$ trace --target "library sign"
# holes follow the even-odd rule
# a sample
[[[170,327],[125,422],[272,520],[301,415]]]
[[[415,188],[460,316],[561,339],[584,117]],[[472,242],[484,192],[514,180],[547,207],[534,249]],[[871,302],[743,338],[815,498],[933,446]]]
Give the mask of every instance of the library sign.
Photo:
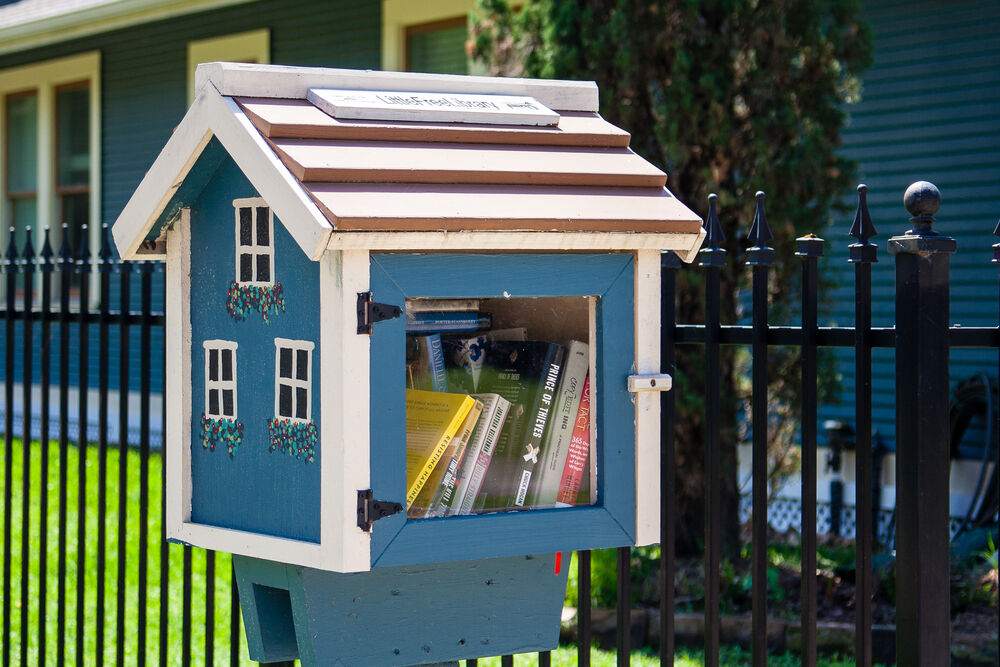
[[[303,665],[404,666],[555,648],[571,551],[657,543],[660,535],[660,392],[671,383],[659,370],[661,253],[667,249],[692,262],[704,236],[700,219],[665,188],[666,175],[629,149],[630,135],[599,117],[597,88],[591,82],[543,81],[215,63],[199,66],[199,94],[114,224],[113,235],[123,259],[166,261],[166,536],[175,542],[232,554],[251,659],[266,663],[299,659]]]
[[[309,89],[307,100],[335,118],[398,121],[446,122],[538,126],[555,126],[559,121],[560,116],[531,97],[503,95],[384,91],[317,89]]]

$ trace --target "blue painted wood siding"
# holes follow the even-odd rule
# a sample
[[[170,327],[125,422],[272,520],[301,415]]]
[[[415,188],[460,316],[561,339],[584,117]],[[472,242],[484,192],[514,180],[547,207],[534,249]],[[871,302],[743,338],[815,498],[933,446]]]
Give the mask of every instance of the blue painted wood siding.
[[[997,269],[990,265],[992,233],[1000,212],[1000,21],[1000,4],[992,0],[958,1],[946,5],[930,0],[888,0],[863,3],[874,32],[875,61],[864,77],[863,100],[850,108],[851,120],[844,136],[843,153],[859,162],[861,181],[868,184],[871,215],[878,231],[879,261],[873,268],[873,326],[894,325],[894,261],[885,248],[887,239],[910,228],[901,197],[910,182],[929,179],[939,187],[944,201],[934,229],[957,239],[958,251],[951,259],[951,322],[971,326],[997,326]],[[853,269],[846,264],[850,217],[836,220],[828,232],[825,270],[839,285],[832,293],[832,310],[824,323],[854,324]],[[895,446],[894,354],[889,350],[876,350],[873,356],[873,426],[883,434],[890,448]],[[840,404],[822,407],[820,420],[834,418],[854,422],[854,356],[845,349],[836,354],[843,387]],[[952,384],[983,369],[996,378],[996,353],[980,350],[954,350],[951,355]]]
[[[187,109],[187,44],[191,41],[264,28],[270,29],[271,61],[279,64],[377,69],[380,64],[381,2],[355,2],[348,0],[267,0],[163,20],[23,52],[0,55],[0,70],[93,50],[101,51],[101,80],[102,220],[91,222],[112,224]],[[153,308],[160,311],[163,307],[162,272],[156,272],[153,288]],[[162,386],[163,368],[159,354],[155,354],[151,382],[154,392]],[[131,279],[134,308],[139,309],[138,272]],[[118,387],[118,361],[112,359],[110,377],[113,390]],[[138,338],[130,349],[131,366],[139,369]],[[90,365],[90,385],[96,386],[98,379],[96,363]],[[154,332],[153,351],[163,349],[159,330]],[[21,349],[17,342],[15,372],[20,379]],[[77,383],[75,354],[70,360],[72,384]],[[96,359],[96,328],[89,333]],[[112,331],[112,349],[117,349],[118,331]],[[139,383],[137,372],[131,387],[137,391]],[[0,343],[7,344],[0,330]]]
[[[321,418],[319,328],[319,264],[306,257],[276,216],[273,225],[273,279],[282,286],[284,309],[270,314],[266,323],[260,311],[250,309],[242,320],[231,315],[227,308],[228,291],[236,277],[236,235],[233,199],[259,196],[231,159],[224,161],[192,208],[191,221],[191,489],[191,521],[285,538],[319,542],[320,461],[323,443],[316,445],[314,460],[272,449],[268,423],[275,414],[276,371],[276,338],[310,341],[315,345],[305,371],[310,383],[311,418],[318,432]],[[221,442],[212,449],[203,446],[201,418],[206,411],[205,351],[203,341],[222,340],[238,344],[235,354],[236,418],[242,426],[242,442],[231,456]]]

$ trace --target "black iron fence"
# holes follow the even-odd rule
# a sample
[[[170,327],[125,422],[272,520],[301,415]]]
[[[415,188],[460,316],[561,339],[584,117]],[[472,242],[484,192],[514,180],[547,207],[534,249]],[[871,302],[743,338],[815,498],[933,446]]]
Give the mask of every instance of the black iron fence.
[[[95,259],[88,247],[70,248],[67,233],[58,252],[45,240],[36,253],[29,233],[11,234],[4,270],[5,309],[0,311],[5,339],[4,391],[2,665],[241,663],[240,619],[228,555],[169,544],[164,539],[164,469],[152,435],[162,432],[162,388],[151,383],[162,357],[163,313],[153,311],[163,284],[157,265],[115,260],[106,228]],[[774,257],[761,194],[750,238],[752,324],[722,324],[720,279],[727,262],[714,197],[706,221],[708,236],[698,262],[704,278],[705,323],[676,322],[677,272],[685,269],[671,252],[662,256],[662,366],[672,373],[678,356],[696,350],[705,363],[704,644],[706,665],[719,665],[720,637],[721,494],[720,417],[735,406],[722,404],[720,361],[724,345],[749,348],[752,367],[752,651],[754,665],[767,664],[767,541],[768,347],[789,346],[801,353],[802,541],[801,621],[803,665],[816,665],[816,479],[818,350],[847,347],[855,356],[856,453],[856,661],[861,666],[872,662],[872,349],[895,348],[897,371],[897,554],[900,597],[897,619],[900,664],[948,664],[948,501],[948,428],[949,348],[972,347],[1000,349],[1000,334],[995,327],[948,327],[948,256],[955,242],[934,233],[931,224],[940,199],[927,187],[907,194],[913,229],[889,241],[897,265],[896,327],[872,328],[871,264],[876,260],[875,234],[862,189],[849,257],[855,268],[855,327],[819,327],[819,262],[825,242],[814,235],[796,240],[802,269],[800,324],[776,327],[768,323],[769,276]],[[674,428],[662,429],[662,543],[660,567],[660,656],[665,665],[675,656],[676,461]],[[588,666],[592,636],[591,553],[578,553],[577,662]],[[619,665],[628,664],[631,645],[630,548],[618,549],[617,641]],[[663,424],[674,424],[676,397],[671,391],[662,395]],[[96,268],[97,295],[90,295],[90,273]],[[552,656],[541,653],[537,664],[548,665]],[[89,385],[96,364],[97,387]]]

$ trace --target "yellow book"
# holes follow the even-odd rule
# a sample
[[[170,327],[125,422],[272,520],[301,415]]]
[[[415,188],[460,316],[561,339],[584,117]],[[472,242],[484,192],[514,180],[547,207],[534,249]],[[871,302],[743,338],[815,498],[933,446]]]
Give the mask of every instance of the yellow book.
[[[464,420],[457,434],[451,441],[423,487],[420,491],[411,509],[414,518],[424,518],[443,492],[442,484],[447,484],[449,480],[448,472],[451,468],[451,483],[454,484],[454,475],[457,470],[458,463],[462,456],[483,408],[483,402],[475,399],[475,403]]]
[[[406,389],[407,462],[407,510],[411,507],[450,443],[456,435],[476,401],[469,395]]]

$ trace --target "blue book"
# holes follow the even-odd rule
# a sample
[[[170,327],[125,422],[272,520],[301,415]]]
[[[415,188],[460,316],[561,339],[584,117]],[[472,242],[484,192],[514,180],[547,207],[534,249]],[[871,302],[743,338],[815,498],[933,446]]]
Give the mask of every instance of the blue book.
[[[439,333],[420,336],[407,336],[407,384],[409,388],[441,392],[448,392],[448,385],[442,341]]]
[[[454,312],[408,312],[406,314],[405,328],[406,334],[441,332],[460,332],[486,330],[491,327],[492,322],[489,314],[472,311]]]

